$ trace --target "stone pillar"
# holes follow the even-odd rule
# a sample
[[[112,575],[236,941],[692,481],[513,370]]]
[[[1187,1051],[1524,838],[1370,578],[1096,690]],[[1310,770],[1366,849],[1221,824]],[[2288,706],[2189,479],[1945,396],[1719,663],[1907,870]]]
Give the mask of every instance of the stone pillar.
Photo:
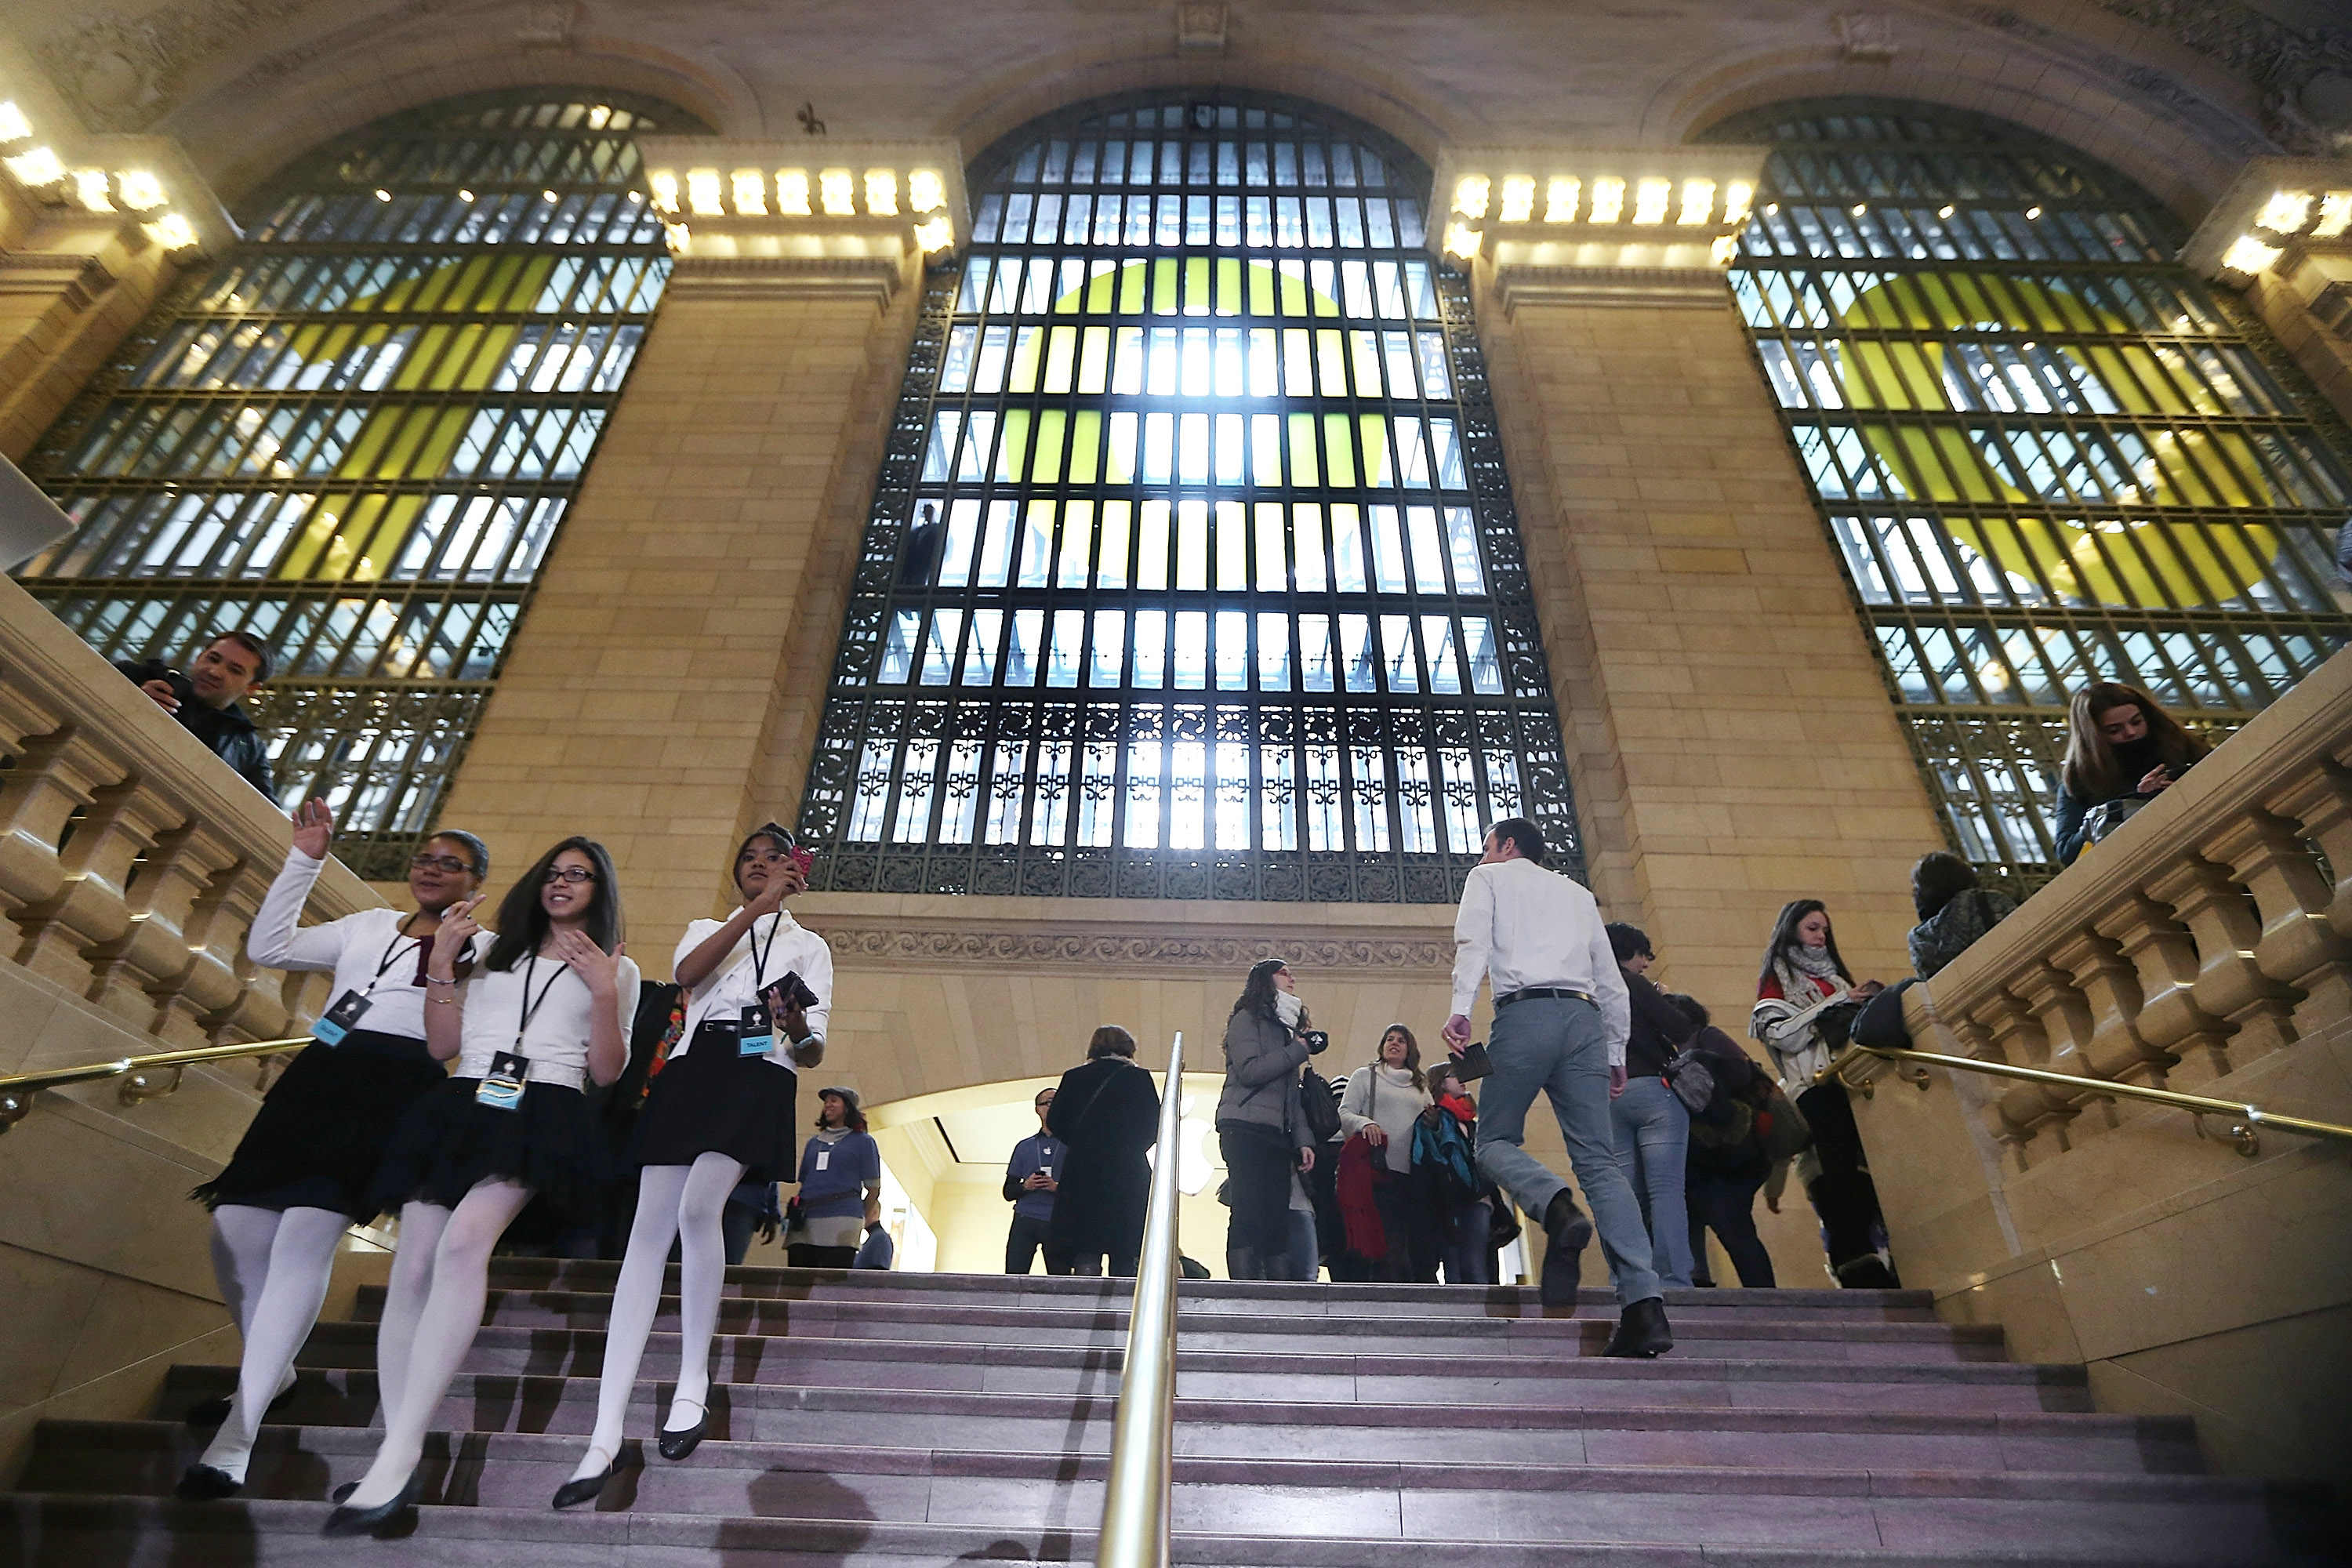
[[[767,761],[777,749],[807,758],[806,732],[822,709],[823,665],[811,691],[786,690],[794,647],[835,638],[920,295],[923,254],[913,218],[820,217],[682,214],[671,226],[677,266],[579,498],[570,510],[440,820],[481,834],[493,849],[493,893],[559,837],[584,833],[610,847],[625,883],[634,950],[650,977],[667,977],[669,951],[688,921],[709,915],[724,892],[726,858],[742,830],[771,816],[790,821],[802,774]],[[773,163],[744,146],[647,138],[647,157]],[[850,147],[827,146],[827,159],[866,163]]]

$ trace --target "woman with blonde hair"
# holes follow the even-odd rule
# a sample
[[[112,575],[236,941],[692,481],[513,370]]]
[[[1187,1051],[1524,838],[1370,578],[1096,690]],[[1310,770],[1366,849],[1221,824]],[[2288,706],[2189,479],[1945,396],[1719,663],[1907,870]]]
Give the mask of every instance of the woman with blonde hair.
[[[2118,821],[2158,795],[2210,750],[2178,723],[2143,689],[2119,682],[2096,682],[2075,693],[2070,703],[2067,748],[2062,767],[2054,834],[2060,865],[2071,865],[2085,846],[2105,837]]]

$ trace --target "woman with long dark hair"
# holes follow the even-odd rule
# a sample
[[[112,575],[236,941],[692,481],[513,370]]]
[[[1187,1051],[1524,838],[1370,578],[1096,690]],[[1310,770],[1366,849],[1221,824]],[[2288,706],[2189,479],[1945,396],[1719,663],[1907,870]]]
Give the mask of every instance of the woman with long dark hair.
[[[243,1352],[235,1397],[205,1400],[187,1412],[191,1426],[219,1426],[212,1442],[179,1482],[176,1494],[188,1500],[226,1498],[240,1490],[267,1408],[293,1388],[293,1359],[324,1304],[334,1251],[349,1227],[379,1213],[368,1194],[391,1135],[409,1107],[446,1076],[426,1046],[424,1016],[428,952],[446,910],[478,892],[489,865],[487,848],[471,834],[446,828],[426,840],[411,859],[407,879],[415,909],[374,908],[298,931],[297,921],[328,857],[334,820],[324,801],[311,800],[296,809],[291,847],[252,924],[247,949],[257,965],[332,974],[328,1012],[314,1027],[314,1038],[278,1077],[225,1170],[193,1194],[213,1212],[213,1258],[216,1279],[241,1333]]]
[[[1137,1045],[1128,1029],[1107,1024],[1092,1032],[1085,1063],[1064,1073],[1047,1114],[1046,1131],[1066,1147],[1046,1244],[1047,1272],[1096,1276],[1133,1277],[1137,1270],[1150,1194],[1150,1171],[1148,1154],[1157,1136],[1160,1105],[1150,1073],[1134,1061]]]
[[[1834,1076],[1820,1077],[1845,1043],[1845,1030],[1860,1003],[1885,989],[1877,980],[1857,984],[1838,951],[1830,917],[1822,900],[1793,900],[1781,910],[1764,955],[1750,1032],[1767,1047],[1785,1090],[1813,1132],[1811,1157],[1819,1171],[1807,1181],[1807,1194],[1821,1220],[1832,1270],[1843,1288],[1892,1288],[1898,1280],[1876,1250],[1875,1234],[1882,1226],[1880,1209],[1847,1091]]]
[[[1911,893],[1919,923],[1907,934],[1907,945],[1916,973],[1922,979],[1931,978],[2017,907],[2006,894],[1982,887],[1973,866],[1948,850],[1927,853],[1914,866]]]
[[[489,1255],[504,1230],[535,1194],[544,1194],[562,1219],[592,1211],[606,1182],[607,1153],[581,1089],[583,1082],[612,1083],[626,1062],[625,1031],[638,995],[638,966],[623,952],[620,898],[612,860],[601,844],[575,836],[554,846],[528,870],[500,905],[498,934],[481,968],[462,982],[454,968],[458,951],[482,930],[470,917],[478,899],[450,907],[436,933],[426,971],[425,1042],[435,1058],[457,1058],[454,1076],[414,1104],[393,1140],[375,1188],[376,1200],[401,1212],[392,1291],[419,1304],[412,1319],[386,1312],[379,1331],[378,1373],[386,1432],[371,1466],[321,1529],[331,1538],[371,1533],[394,1521],[415,1499],[425,1434],[482,1323]]]
[[[2068,737],[2055,812],[2056,849],[2061,865],[2071,865],[2089,841],[2105,835],[2090,818],[2094,810],[2120,804],[2123,815],[2154,798],[2208,752],[2208,747],[2180,726],[2143,689],[2119,682],[2096,682],[2074,694],[2069,709]]]
[[[1285,962],[1268,958],[1253,966],[1229,1017],[1223,1042],[1226,1073],[1214,1123],[1228,1173],[1229,1231],[1227,1251],[1228,1278],[1239,1279],[1289,1278],[1288,1213],[1299,1173],[1312,1170],[1315,1151],[1300,1094],[1302,1070],[1311,1051],[1305,1026],[1308,1020]]]
[[[1385,1029],[1374,1059],[1349,1078],[1339,1106],[1343,1131],[1350,1138],[1361,1137],[1375,1153],[1373,1194],[1386,1247],[1381,1257],[1369,1259],[1372,1279],[1395,1282],[1436,1282],[1438,1215],[1420,1200],[1411,1184],[1414,1123],[1432,1101],[1414,1035],[1400,1021]]]
[[[804,889],[811,858],[789,830],[772,821],[747,837],[733,858],[732,879],[742,905],[726,920],[691,921],[677,950],[673,973],[689,994],[676,1043],[650,1064],[645,1106],[634,1128],[629,1155],[640,1171],[637,1204],[608,1322],[595,1427],[579,1468],[553,1496],[553,1508],[570,1508],[598,1496],[612,1473],[645,1345],[658,1310],[672,1242],[679,1254],[680,1363],[669,1412],[656,1437],[662,1457],[680,1461],[692,1452],[707,1430],[709,1358],[726,1267],[725,1207],[740,1183],[773,1184],[792,1171],[798,1072],[821,1061],[833,985],[831,951],[822,937],[799,925],[783,904]]]

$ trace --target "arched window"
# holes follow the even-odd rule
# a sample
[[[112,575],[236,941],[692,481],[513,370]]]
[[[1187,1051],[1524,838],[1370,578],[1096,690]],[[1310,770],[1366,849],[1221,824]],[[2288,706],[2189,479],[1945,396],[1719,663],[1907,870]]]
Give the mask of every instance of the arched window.
[[[338,851],[366,876],[396,877],[437,810],[569,500],[576,491],[669,269],[661,226],[642,193],[634,134],[701,128],[668,107],[609,94],[553,96],[543,90],[465,99],[394,116],[303,157],[250,204],[242,245],[165,299],[35,450],[27,470],[81,526],[68,541],[22,568],[25,585],[108,658],[186,657],[209,629],[246,628],[276,649],[279,673],[248,705],[271,739],[281,801],[324,795],[345,825]]]
[[[2331,542],[2352,494],[2341,426],[2240,301],[2204,286],[2172,260],[2184,236],[2148,196],[2119,174],[2018,127],[1915,104],[1843,101],[1781,106],[1744,114],[1707,136],[1773,147],[1732,278],[1740,307],[1956,846],[1973,861],[2032,886],[2054,868],[2050,819],[2070,692],[2104,678],[2140,684],[2178,716],[2218,740],[2342,646],[2352,626],[2332,594]]]
[[[961,264],[934,274],[876,500],[802,813],[825,885],[839,889],[1051,895],[1390,901],[1450,900],[1493,817],[1526,813],[1580,866],[1559,729],[1464,280],[1425,247],[1426,170],[1391,140],[1319,107],[1253,95],[1162,93],[1083,107],[1016,133],[974,168],[974,238]]]

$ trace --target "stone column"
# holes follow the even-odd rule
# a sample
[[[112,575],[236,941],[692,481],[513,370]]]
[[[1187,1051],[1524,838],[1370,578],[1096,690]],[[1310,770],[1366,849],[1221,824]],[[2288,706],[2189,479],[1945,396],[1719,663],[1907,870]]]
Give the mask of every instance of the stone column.
[[[726,859],[741,831],[770,815],[790,821],[801,776],[782,794],[761,787],[778,731],[813,725],[823,693],[785,689],[794,647],[835,637],[919,303],[924,254],[915,217],[687,211],[671,224],[677,264],[581,494],[568,515],[440,821],[480,833],[493,847],[495,889],[562,835],[581,832],[608,845],[624,879],[635,953],[648,975],[667,977],[670,947],[688,921],[708,915],[723,893]],[[772,165],[803,151],[648,138],[646,160]],[[656,202],[677,207],[679,179],[655,174]],[[867,167],[861,149],[828,144],[824,160]],[[934,165],[959,166],[952,147],[921,150]],[[692,186],[717,202],[715,184]]]

